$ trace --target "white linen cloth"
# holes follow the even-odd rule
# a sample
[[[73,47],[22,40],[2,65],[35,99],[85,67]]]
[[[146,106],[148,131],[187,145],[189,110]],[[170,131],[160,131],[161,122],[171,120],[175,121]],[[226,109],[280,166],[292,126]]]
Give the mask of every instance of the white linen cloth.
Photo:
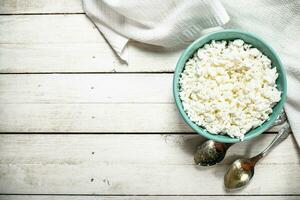
[[[129,0],[125,1],[117,0],[83,0],[86,13],[102,33],[119,56],[126,60],[126,45],[129,39],[151,44],[167,47],[181,47],[189,43],[200,36],[203,29],[224,25],[223,28],[237,28],[256,33],[265,39],[278,53],[287,71],[288,83],[287,101],[285,108],[293,133],[300,146],[300,0],[253,0],[249,1],[231,0],[221,0],[221,4],[218,0],[190,0],[186,1],[180,0],[145,0],[141,1],[135,0]],[[229,18],[227,12],[228,12],[231,19],[228,23]]]
[[[123,60],[127,60],[126,44],[128,43],[129,39],[149,44],[161,46],[169,48],[183,46],[190,43],[200,36],[201,31],[205,29],[222,25],[229,21],[229,17],[222,5],[218,0],[189,0],[185,1],[181,0],[145,0],[141,1],[137,0],[83,0],[84,9],[87,15],[95,24],[110,44],[115,51]]]

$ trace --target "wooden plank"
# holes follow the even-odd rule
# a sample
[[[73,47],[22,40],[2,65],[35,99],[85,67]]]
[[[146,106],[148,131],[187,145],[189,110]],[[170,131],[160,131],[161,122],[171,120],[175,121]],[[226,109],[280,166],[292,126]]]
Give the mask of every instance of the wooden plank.
[[[23,1],[15,0],[0,0],[0,14],[31,14],[52,13],[83,13],[82,5],[82,1],[80,0],[69,0],[65,1],[59,0],[51,1],[53,0],[21,0]]]
[[[218,200],[221,198],[224,200],[243,200],[246,198],[249,200],[299,200],[299,196],[246,196],[248,197],[242,196],[71,196],[63,195],[65,196],[45,195],[0,195],[0,200],[97,200],[101,199],[102,200]]]
[[[130,43],[128,47],[129,58],[128,65],[120,61],[98,31],[86,16],[82,15],[39,15],[13,16],[0,16],[0,73],[29,73],[36,72],[40,73],[47,72],[171,72],[173,71],[181,50],[176,52],[166,51],[158,47],[149,46],[136,43]]]
[[[179,115],[172,96],[172,74],[72,74],[21,74],[17,75],[1,75],[0,80],[0,131],[5,132],[191,132]]]
[[[87,103],[91,104],[96,103],[169,103],[174,103],[172,91],[172,84],[173,74],[83,74],[22,74],[20,75],[0,75],[0,103],[56,103]]]
[[[0,16],[1,27],[0,38],[0,43],[3,44],[40,44],[63,43],[61,44],[70,43],[80,44],[83,43],[95,43],[93,42],[103,43],[104,41],[101,37],[98,31],[94,26],[92,22],[83,14],[79,14],[75,15],[16,15]]]
[[[180,117],[174,104],[153,104],[149,103],[139,104],[125,104],[114,103],[110,104],[0,104],[0,132],[92,132],[96,133],[103,132],[192,132],[190,130]]]
[[[232,193],[228,193],[224,190],[222,178],[229,164],[238,157],[254,155],[262,150],[273,138],[274,134],[263,135],[251,141],[237,144],[230,149],[226,160],[217,166],[209,168],[197,167],[193,165],[193,154],[197,145],[203,142],[203,138],[196,135],[153,135],[149,134],[139,135],[130,134],[126,135],[77,135],[69,134],[43,135],[1,134],[0,139],[1,144],[0,149],[0,192],[7,194],[64,194],[129,195],[242,195],[299,195],[300,178],[299,163],[299,152],[291,136],[281,144],[267,157],[258,164],[255,176],[251,184],[243,190]]]

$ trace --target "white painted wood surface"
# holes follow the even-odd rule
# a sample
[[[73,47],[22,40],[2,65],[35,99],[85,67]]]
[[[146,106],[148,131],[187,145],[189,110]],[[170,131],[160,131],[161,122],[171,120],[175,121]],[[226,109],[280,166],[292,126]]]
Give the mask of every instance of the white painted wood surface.
[[[156,47],[150,47],[135,43],[131,43],[128,50],[129,56],[128,65],[121,62],[115,55],[109,46],[88,18],[83,14],[78,14],[74,15],[17,15],[1,16],[0,21],[0,49],[1,55],[0,60],[1,64],[0,69],[0,73],[47,72],[144,72],[172,72],[174,68],[181,50],[174,52],[167,52],[160,48]]]
[[[0,75],[0,103],[21,103],[25,104],[32,103],[48,103],[46,104],[55,103],[69,104],[80,103],[86,103],[90,104],[97,103],[126,103],[130,104],[139,103],[167,104],[174,103],[172,91],[172,84],[173,74],[162,74],[157,74],[73,74],[33,74],[11,75]]]
[[[106,200],[135,199],[153,200],[160,199],[202,199],[211,200],[218,199],[249,200],[264,199],[269,200],[300,199],[300,168],[299,151],[291,136],[285,141],[258,165],[254,180],[245,190],[231,193],[224,190],[222,183],[223,174],[230,163],[239,156],[251,156],[261,151],[273,138],[274,134],[264,134],[251,141],[235,145],[230,150],[224,163],[212,168],[200,168],[193,165],[193,151],[204,139],[196,134],[188,135],[191,131],[180,118],[173,102],[171,90],[172,74],[163,74],[163,72],[173,72],[177,60],[181,50],[174,52],[166,52],[160,48],[133,43],[129,44],[129,61],[128,65],[119,61],[99,32],[83,13],[81,0],[62,1],[58,0],[0,0],[0,133],[0,173],[0,200],[37,199],[102,199]],[[43,134],[24,134],[26,132],[31,133],[44,132]],[[23,134],[4,134],[9,132],[15,132]],[[131,72],[121,74],[116,72]],[[75,132],[80,134],[67,134]]]
[[[82,5],[82,1],[80,0],[57,0],[53,1],[45,0],[21,0],[23,1],[17,0],[0,0],[0,14],[30,14],[63,13],[63,14],[70,13],[83,13]]]
[[[3,134],[0,138],[1,143],[0,168],[1,173],[0,186],[0,193],[43,194],[103,194],[110,195],[114,194],[149,195],[215,195],[242,194],[246,195],[253,194],[257,195],[278,194],[299,194],[300,181],[299,154],[291,137],[278,146],[271,154],[258,164],[253,182],[246,189],[232,193],[227,193],[223,187],[223,175],[231,162],[242,155],[249,156],[260,152],[273,138],[274,134],[264,135],[252,141],[238,144],[231,148],[224,163],[212,168],[204,168],[193,166],[193,154],[197,146],[204,140],[196,135],[163,135],[141,134],[135,135],[131,134],[73,135],[49,134],[45,135]]]
[[[174,104],[121,104],[115,103],[117,104],[1,104],[0,127],[0,131],[5,132],[92,132],[96,133],[107,132],[134,132],[138,133],[147,132],[190,132],[190,130],[179,116]]]

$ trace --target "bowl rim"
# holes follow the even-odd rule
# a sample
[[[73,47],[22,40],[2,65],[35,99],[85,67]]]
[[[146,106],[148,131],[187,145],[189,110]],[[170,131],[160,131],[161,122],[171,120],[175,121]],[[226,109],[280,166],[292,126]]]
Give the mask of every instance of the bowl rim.
[[[279,57],[273,48],[266,42],[260,37],[255,34],[245,31],[237,29],[225,29],[209,33],[197,39],[188,46],[183,52],[180,56],[177,62],[173,77],[173,94],[175,101],[176,106],[178,109],[181,116],[188,125],[195,131],[200,135],[212,140],[220,142],[231,143],[236,143],[242,141],[238,138],[233,138],[228,135],[213,134],[209,132],[203,127],[198,126],[198,125],[190,120],[183,108],[181,100],[179,96],[179,89],[178,87],[180,75],[184,68],[184,67],[180,67],[185,64],[188,58],[192,56],[199,47],[195,51],[194,49],[197,44],[203,40],[215,34],[224,33],[236,33],[240,34],[245,35],[261,42],[273,55],[278,62],[277,68],[280,69],[283,82],[282,89],[282,93],[280,101],[273,107],[277,106],[279,107],[275,112],[274,109],[271,115],[274,118],[270,118],[261,125],[247,132],[244,137],[243,141],[251,139],[259,135],[268,129],[274,122],[280,113],[283,108],[286,98],[287,86],[286,73],[282,63]],[[254,131],[250,135],[246,135],[251,131]],[[252,130],[258,130],[257,132]]]

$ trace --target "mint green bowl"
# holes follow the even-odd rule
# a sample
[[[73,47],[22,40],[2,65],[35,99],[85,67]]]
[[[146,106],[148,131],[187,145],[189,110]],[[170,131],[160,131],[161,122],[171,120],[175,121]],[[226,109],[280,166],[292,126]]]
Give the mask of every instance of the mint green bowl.
[[[178,60],[174,74],[173,81],[173,93],[177,107],[182,117],[187,124],[195,131],[199,134],[209,139],[214,140],[220,142],[231,143],[235,143],[241,140],[237,138],[232,138],[227,135],[219,135],[213,134],[191,121],[185,112],[179,95],[180,87],[179,83],[180,73],[184,70],[185,64],[189,58],[193,56],[196,51],[205,44],[210,42],[213,40],[224,40],[228,41],[236,39],[242,39],[247,43],[258,49],[272,61],[272,67],[276,67],[278,72],[279,76],[276,82],[277,83],[277,87],[282,93],[281,100],[273,107],[273,111],[268,120],[266,121],[260,126],[247,132],[245,135],[244,140],[248,140],[253,138],[259,135],[268,129],[274,122],[280,113],[283,108],[286,98],[287,84],[285,71],[281,62],[278,56],[273,49],[263,40],[259,37],[251,33],[239,30],[234,30],[230,29],[211,33],[204,36],[198,39],[188,46],[186,50],[182,54]]]

